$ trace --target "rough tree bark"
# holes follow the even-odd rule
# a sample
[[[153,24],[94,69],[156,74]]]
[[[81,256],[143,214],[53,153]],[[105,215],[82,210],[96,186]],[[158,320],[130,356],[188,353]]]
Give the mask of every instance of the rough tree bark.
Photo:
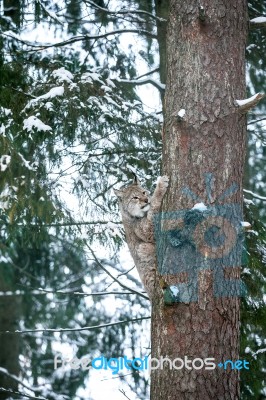
[[[173,211],[192,208],[197,202],[183,192],[182,188],[189,187],[206,204],[223,204],[228,202],[242,205],[242,185],[246,138],[246,117],[238,112],[233,101],[245,98],[245,49],[247,29],[247,0],[228,1],[224,0],[207,0],[197,1],[171,0],[167,32],[167,74],[165,100],[165,116],[163,146],[163,174],[170,176],[170,185],[163,206],[163,211]],[[164,304],[159,285],[157,299],[152,305],[152,357],[167,357],[172,360],[178,357],[182,359],[187,355],[190,359],[212,357],[217,361],[238,360],[239,330],[239,296],[214,297],[214,276],[212,270],[200,270],[198,274],[198,301],[188,302],[178,302],[170,306]],[[220,368],[216,366],[215,370],[191,369],[170,370],[166,365],[164,369],[152,370],[151,383],[151,400],[239,399],[239,371]],[[173,276],[167,275],[165,279],[167,283],[187,282],[188,275],[177,274]],[[240,189],[223,199],[219,198],[235,181]],[[206,192],[206,177],[213,175],[211,195]],[[226,278],[236,277],[240,268],[231,268]],[[179,109],[185,109],[186,113],[183,118],[178,117]]]
[[[166,57],[166,30],[167,26],[166,21],[168,17],[169,11],[169,0],[155,0],[155,10],[156,16],[162,19],[163,20],[157,20],[157,37],[159,49],[160,67],[159,73],[160,75],[160,82],[164,84],[166,83],[166,64],[167,66]],[[161,92],[162,99],[163,101],[163,96]]]

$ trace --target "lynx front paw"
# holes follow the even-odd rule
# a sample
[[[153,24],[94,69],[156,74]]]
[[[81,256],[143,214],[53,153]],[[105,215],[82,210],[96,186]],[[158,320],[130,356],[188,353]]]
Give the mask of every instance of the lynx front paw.
[[[160,177],[158,181],[158,185],[159,189],[165,192],[166,192],[166,190],[169,184],[169,177],[167,176],[163,176],[161,177]]]

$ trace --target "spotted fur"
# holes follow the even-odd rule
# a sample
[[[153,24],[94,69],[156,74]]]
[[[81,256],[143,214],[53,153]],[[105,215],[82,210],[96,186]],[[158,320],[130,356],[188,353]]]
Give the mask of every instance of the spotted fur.
[[[119,205],[126,236],[127,243],[145,289],[150,299],[152,300],[156,278],[156,255],[154,233],[153,218],[155,213],[159,212],[163,198],[167,189],[169,180],[167,176],[163,176],[159,178],[155,191],[151,197],[146,189],[142,188],[136,178],[132,185],[114,191],[119,200]]]

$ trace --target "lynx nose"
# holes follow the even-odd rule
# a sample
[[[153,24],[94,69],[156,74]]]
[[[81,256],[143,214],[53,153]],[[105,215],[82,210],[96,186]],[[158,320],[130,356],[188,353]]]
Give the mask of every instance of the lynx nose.
[[[148,203],[148,199],[144,199],[144,202],[147,203]]]

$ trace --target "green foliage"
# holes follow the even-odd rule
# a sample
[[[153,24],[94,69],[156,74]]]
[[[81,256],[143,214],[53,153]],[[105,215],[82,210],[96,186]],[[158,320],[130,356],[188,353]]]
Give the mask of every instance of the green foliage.
[[[118,252],[123,244],[123,234],[116,200],[111,189],[129,182],[134,170],[150,189],[160,170],[161,138],[161,120],[156,112],[148,112],[135,86],[119,80],[137,79],[141,67],[141,73],[157,66],[157,45],[151,35],[122,34],[96,38],[90,37],[117,30],[146,31],[153,35],[156,30],[156,20],[149,15],[155,13],[154,1],[68,1],[56,2],[45,0],[29,2],[10,0],[3,3],[15,6],[2,12],[0,18],[1,26],[0,47],[0,234],[0,291],[19,290],[20,319],[17,323],[19,329],[77,328],[97,325],[146,316],[149,312],[146,300],[135,294],[101,296],[96,293],[114,290],[124,291],[102,268],[107,269],[115,277],[126,272],[119,262]],[[36,386],[46,381],[50,390],[35,389],[33,393],[53,399],[64,393],[66,399],[76,399],[79,388],[87,385],[88,373],[72,370],[61,374],[53,370],[53,357],[63,344],[70,345],[79,358],[86,355],[93,357],[103,354],[107,357],[118,357],[128,351],[135,356],[147,355],[147,350],[139,345],[141,334],[148,331],[146,324],[142,322],[117,325],[95,330],[31,333],[24,334],[20,356],[23,378]],[[242,372],[242,399],[261,399],[263,395],[263,353],[254,354],[265,345],[265,307],[262,300],[265,295],[265,231],[260,221],[266,219],[264,203],[257,200],[258,208],[248,207],[246,218],[258,234],[248,233],[249,262],[242,275],[249,293],[242,303],[241,350],[243,357],[251,361],[253,374]],[[265,143],[262,123],[254,123],[266,109],[263,102],[251,116],[249,148],[249,162],[247,166],[246,189],[253,190],[263,196],[262,173],[265,160]],[[250,93],[264,91],[265,51],[265,32],[253,30],[250,34],[247,55]],[[148,387],[146,378],[135,372],[129,377],[121,377],[140,400],[146,398]],[[249,5],[250,18],[266,14],[264,2],[253,0]],[[118,278],[127,285],[141,291],[138,280],[130,272]],[[96,248],[98,261],[91,250]],[[136,13],[126,10],[145,11]],[[35,39],[39,28],[41,34]],[[9,297],[16,304],[15,297]]]
[[[135,295],[114,296],[113,306],[106,310],[106,296],[85,296],[85,292],[104,292],[111,284],[113,290],[121,290],[90,257],[88,245],[109,247],[109,254],[122,244],[122,233],[118,218],[116,201],[111,191],[114,185],[128,182],[131,177],[129,166],[139,169],[144,177],[144,171],[151,176],[159,169],[160,141],[158,116],[144,112],[140,100],[131,85],[120,83],[118,78],[136,78],[135,54],[122,51],[116,38],[101,41],[84,41],[82,45],[75,48],[55,48],[51,51],[33,52],[26,49],[24,44],[14,35],[3,35],[1,45],[5,52],[1,60],[0,123],[1,130],[0,141],[1,177],[0,181],[1,259],[1,290],[17,290],[21,307],[19,329],[79,328],[138,317],[146,314],[146,301]],[[67,342],[80,357],[86,355],[93,357],[101,353],[108,357],[121,356],[126,350],[123,345],[123,337],[128,337],[126,344],[134,354],[139,352],[137,338],[141,329],[140,323],[132,325],[120,325],[104,329],[104,336],[98,331],[79,331],[56,333],[24,333],[20,359],[31,361],[25,370],[25,364],[21,361],[24,380],[32,379],[34,385],[38,386],[41,379],[49,383],[49,390],[45,392],[45,398],[54,398],[61,393],[72,399],[86,381],[89,372],[73,371],[60,374],[53,372],[53,358],[58,347]],[[57,20],[52,18],[52,13],[58,11],[58,7],[47,2],[35,1],[35,24],[48,20],[50,27],[62,28]],[[68,34],[80,34],[79,17],[84,11],[84,5],[68,1],[66,19],[68,23]],[[147,381],[134,373],[130,385],[142,399],[147,389]],[[113,259],[102,259],[101,263],[113,271],[114,277],[117,270],[122,273],[117,257],[113,254]],[[24,24],[15,26],[10,19],[5,21],[7,29],[20,34]],[[79,208],[79,213],[70,208],[67,196],[75,198]],[[109,25],[109,18],[102,18],[106,14],[95,10],[95,18]],[[128,285],[139,285],[138,280],[127,274]],[[27,14],[25,5],[19,19],[28,24],[22,17]],[[44,395],[43,389],[34,389],[35,395]],[[84,50],[88,52],[87,57],[82,62],[81,55]],[[102,65],[102,54],[106,54],[106,65]],[[138,309],[143,302],[143,312]]]
[[[266,353],[265,349],[266,345],[265,333],[266,331],[266,322],[265,293],[266,289],[265,272],[264,273],[265,265],[266,244],[265,237],[265,228],[258,218],[258,208],[247,201],[245,209],[246,218],[250,223],[252,227],[247,233],[246,238],[246,244],[249,253],[247,264],[243,271],[242,278],[247,288],[247,295],[242,299],[241,306],[241,358],[247,360],[250,364],[250,370],[244,370],[241,373],[241,382],[242,396],[243,400],[247,400],[251,398],[260,399],[266,385],[264,369]]]

